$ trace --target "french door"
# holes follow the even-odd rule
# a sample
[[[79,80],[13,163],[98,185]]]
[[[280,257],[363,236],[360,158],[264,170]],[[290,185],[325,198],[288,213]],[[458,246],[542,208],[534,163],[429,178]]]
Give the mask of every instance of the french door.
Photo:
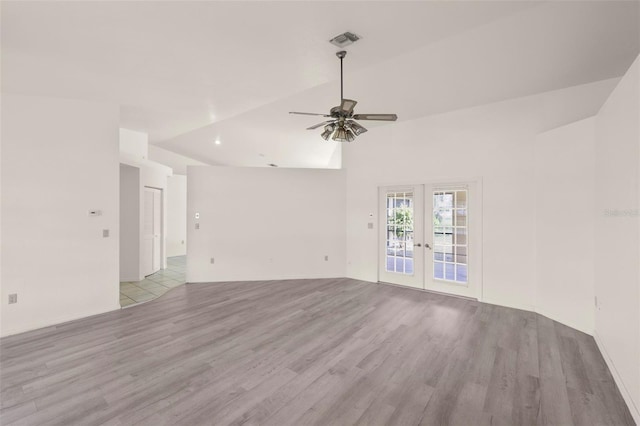
[[[398,284],[418,288],[423,288],[424,258],[422,251],[423,217],[423,197],[424,191],[420,185],[414,186],[381,188],[379,193],[380,205],[379,216],[381,220],[380,228],[382,232],[379,275],[380,281]]]
[[[479,205],[479,186],[474,182],[469,183],[413,185],[397,187],[383,187],[379,188],[380,210],[380,238],[379,281],[474,298],[480,298],[481,283],[480,235],[480,209],[473,208]]]

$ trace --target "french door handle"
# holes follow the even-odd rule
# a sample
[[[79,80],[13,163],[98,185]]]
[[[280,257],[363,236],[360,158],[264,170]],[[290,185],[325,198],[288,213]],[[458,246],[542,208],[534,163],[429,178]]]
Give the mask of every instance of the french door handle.
[[[432,249],[430,245],[427,243],[425,243],[425,248],[427,248],[431,250]]]
[[[414,243],[414,247],[419,247],[423,246],[419,243],[415,244]]]

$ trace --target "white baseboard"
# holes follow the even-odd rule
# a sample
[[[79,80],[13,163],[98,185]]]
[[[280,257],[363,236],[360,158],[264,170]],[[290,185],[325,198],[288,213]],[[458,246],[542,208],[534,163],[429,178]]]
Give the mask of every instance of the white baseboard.
[[[17,327],[10,327],[2,331],[2,335],[0,337],[3,338],[19,334],[42,329],[52,327],[60,326],[66,323],[108,313],[110,312],[119,311],[121,308],[119,304],[110,307],[86,312],[76,313],[69,315],[60,316],[46,321],[40,321],[21,325]]]
[[[603,342],[599,337],[597,333],[594,333],[593,335],[597,345],[602,354],[605,361],[608,367],[611,372],[615,382],[619,389],[627,405],[636,424],[640,426],[640,411],[634,402],[622,378],[618,372],[613,361],[609,355]]]

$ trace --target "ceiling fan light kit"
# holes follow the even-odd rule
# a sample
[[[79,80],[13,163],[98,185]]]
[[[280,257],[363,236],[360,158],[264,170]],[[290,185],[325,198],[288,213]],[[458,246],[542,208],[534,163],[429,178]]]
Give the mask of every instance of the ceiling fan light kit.
[[[351,129],[355,134],[357,136],[358,136],[367,131],[367,129],[360,125],[356,122],[354,121],[349,122]]]
[[[329,138],[332,134],[335,128],[336,127],[332,124],[327,124],[329,125],[326,125],[322,134],[321,133],[321,137],[325,140],[328,140]]]
[[[358,101],[349,99],[345,99],[343,95],[343,60],[348,52],[340,51],[335,54],[340,60],[340,78],[341,100],[340,105],[335,107],[331,108],[329,114],[324,114],[300,112],[290,112],[290,114],[309,115],[320,116],[330,118],[330,120],[312,126],[306,129],[311,130],[324,126],[323,131],[320,136],[325,140],[331,139],[340,142],[352,142],[358,136],[368,130],[354,120],[397,121],[397,114],[354,114],[354,109]]]

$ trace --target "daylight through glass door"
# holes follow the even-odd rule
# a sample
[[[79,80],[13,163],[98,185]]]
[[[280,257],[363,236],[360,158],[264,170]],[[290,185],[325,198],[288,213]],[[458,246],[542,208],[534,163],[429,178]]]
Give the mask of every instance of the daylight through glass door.
[[[386,271],[410,275],[414,274],[414,196],[413,192],[391,192],[386,194]]]
[[[439,190],[433,191],[433,279],[466,284],[468,277],[468,261],[467,257],[468,249],[467,193],[467,189],[456,189],[452,190]]]

